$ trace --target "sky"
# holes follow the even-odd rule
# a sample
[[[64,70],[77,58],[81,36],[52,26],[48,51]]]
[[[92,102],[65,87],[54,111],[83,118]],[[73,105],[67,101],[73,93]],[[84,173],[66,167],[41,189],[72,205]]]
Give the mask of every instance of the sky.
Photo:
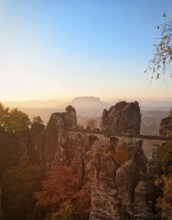
[[[172,0],[80,0],[0,0],[0,101],[6,101],[47,100],[52,99],[66,101],[78,96],[95,96],[99,97],[103,100],[123,99],[124,100],[148,100],[161,101],[172,100],[172,81],[166,73],[165,77],[157,81],[150,82],[151,77],[151,73],[143,73],[153,55],[153,44],[160,34],[155,27],[163,22],[162,16],[164,12],[172,17]]]

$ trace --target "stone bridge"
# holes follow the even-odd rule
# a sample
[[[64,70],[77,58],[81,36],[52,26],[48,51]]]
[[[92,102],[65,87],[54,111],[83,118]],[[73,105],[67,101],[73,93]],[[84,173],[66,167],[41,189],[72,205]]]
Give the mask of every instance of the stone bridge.
[[[120,142],[133,143],[135,143],[139,141],[142,141],[142,145],[146,155],[147,155],[148,158],[153,157],[151,156],[155,153],[153,151],[158,148],[163,144],[168,141],[172,140],[172,137],[155,136],[145,135],[134,135],[118,134],[114,134],[114,135],[109,137],[104,133],[100,131],[99,132],[82,130],[68,130],[69,137],[76,139],[78,135],[82,135],[82,136],[86,135],[87,136],[94,135],[100,140],[102,140],[108,143],[109,143],[115,139],[116,139]]]
[[[131,142],[143,141],[147,141],[152,143],[152,145],[159,146],[168,141],[172,140],[172,137],[157,136],[145,135],[135,135],[117,134],[113,134],[115,135],[108,137],[104,132],[98,131],[97,132],[95,131],[77,130],[69,130],[67,131],[70,137],[74,137],[80,134],[81,135],[86,135],[88,136],[93,135],[97,136],[100,140],[109,140],[109,141],[114,138],[116,138],[120,141]]]

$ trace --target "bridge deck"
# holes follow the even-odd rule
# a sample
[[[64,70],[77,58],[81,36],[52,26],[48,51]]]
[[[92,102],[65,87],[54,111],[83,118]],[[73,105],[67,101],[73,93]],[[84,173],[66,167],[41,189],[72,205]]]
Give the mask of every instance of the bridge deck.
[[[69,132],[82,133],[92,135],[104,135],[106,137],[124,137],[129,138],[144,139],[153,140],[168,141],[172,140],[172,137],[157,136],[145,135],[138,135],[122,134],[116,133],[110,136],[108,136],[105,132],[99,131],[89,131],[76,129],[74,130],[68,130]]]

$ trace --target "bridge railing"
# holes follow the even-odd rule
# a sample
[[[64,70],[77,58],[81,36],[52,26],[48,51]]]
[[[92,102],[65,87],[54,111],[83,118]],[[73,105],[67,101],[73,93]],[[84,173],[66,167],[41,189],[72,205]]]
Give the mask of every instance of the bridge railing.
[[[106,137],[114,137],[116,136],[128,138],[136,138],[153,140],[157,140],[168,141],[172,140],[172,137],[157,136],[147,135],[135,135],[129,134],[115,133],[111,135],[109,135],[105,132],[101,131],[96,131],[81,129],[69,129],[66,131],[71,132],[73,132],[80,133],[96,135],[96,134],[99,135],[104,135]]]

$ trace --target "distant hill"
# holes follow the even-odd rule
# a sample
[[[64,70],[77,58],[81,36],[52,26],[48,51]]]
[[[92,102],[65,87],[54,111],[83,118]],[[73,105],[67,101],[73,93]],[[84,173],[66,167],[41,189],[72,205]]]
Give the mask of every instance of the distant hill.
[[[9,102],[4,102],[2,103],[6,106],[13,108],[17,108],[23,111],[28,114],[30,118],[34,118],[32,117],[40,115],[46,125],[49,119],[51,114],[54,112],[60,112],[65,111],[65,109],[68,105],[72,105],[76,110],[78,115],[80,115],[83,117],[87,117],[91,118],[96,117],[100,117],[102,114],[104,108],[109,108],[110,106],[109,104],[101,101],[99,97],[87,96],[84,97],[78,97],[74,98],[71,102],[64,103],[62,104],[55,100],[46,101],[34,100],[23,102],[17,102],[13,101]]]
[[[28,114],[31,119],[34,116],[41,116],[45,124],[47,123],[49,119],[51,114],[54,112],[60,112],[65,111],[65,109],[68,105],[72,105],[76,109],[77,113],[77,115],[81,115],[77,118],[83,119],[79,121],[86,121],[86,118],[100,118],[104,109],[109,109],[109,107],[113,105],[120,100],[114,100],[116,101],[110,104],[102,101],[101,101],[99,97],[89,96],[85,96],[83,97],[77,97],[72,100],[72,101],[65,103],[61,103],[58,101],[54,100],[42,101],[38,100],[34,100],[22,102],[17,102],[13,101],[9,102],[3,102],[4,105],[13,108],[17,107],[19,109],[23,111]],[[142,119],[143,125],[146,118],[146,125],[149,117],[149,121],[155,120],[157,125],[159,125],[161,119],[167,115],[169,110],[172,106],[172,102],[168,101],[169,102],[153,101],[140,101],[140,106],[142,114]],[[145,130],[148,128],[144,129]]]
[[[87,96],[83,97],[78,97],[74,98],[71,102],[65,104],[67,107],[67,105],[71,105],[76,109],[77,113],[78,114],[83,116],[94,117],[101,116],[103,111],[106,107],[107,110],[110,106],[109,104],[101,101],[99,97]]]

